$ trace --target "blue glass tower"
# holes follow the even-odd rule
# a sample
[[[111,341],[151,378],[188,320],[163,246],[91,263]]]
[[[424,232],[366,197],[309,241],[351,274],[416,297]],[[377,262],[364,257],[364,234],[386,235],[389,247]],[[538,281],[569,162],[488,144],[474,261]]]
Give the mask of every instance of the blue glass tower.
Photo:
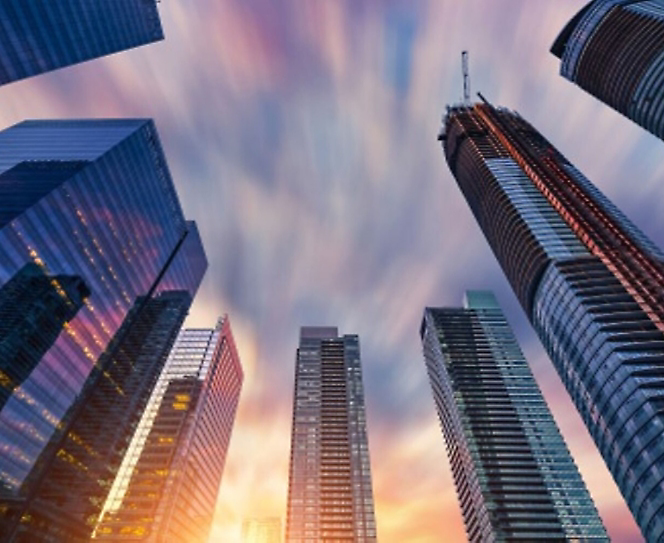
[[[7,397],[0,413],[0,541],[87,541],[131,435],[208,265],[195,223],[185,221],[153,123],[148,120],[95,120],[91,121],[28,121],[0,132],[0,305],[4,316],[13,315],[28,323],[26,334],[5,342],[16,355],[9,371],[1,367],[3,394]],[[20,286],[30,281],[41,288]]]
[[[1,0],[0,5],[0,85],[84,61],[163,39],[163,34],[155,0],[24,0]]]
[[[664,255],[587,179],[565,157],[518,114],[486,103],[449,108],[441,136],[448,164],[520,302],[548,352],[558,372],[647,541],[664,539],[664,306]]]
[[[472,291],[467,293],[464,308],[426,308],[421,328],[423,348],[435,402],[441,423],[469,541],[609,541],[596,509],[512,332],[492,292]]]

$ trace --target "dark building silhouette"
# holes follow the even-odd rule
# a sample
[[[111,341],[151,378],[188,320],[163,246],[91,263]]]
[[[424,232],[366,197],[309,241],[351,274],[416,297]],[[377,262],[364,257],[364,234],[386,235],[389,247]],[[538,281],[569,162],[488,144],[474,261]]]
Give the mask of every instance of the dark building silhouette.
[[[286,539],[287,543],[311,543],[345,541],[360,543],[376,542],[376,533],[361,368],[359,338],[355,335],[338,336],[337,329],[332,327],[302,327],[297,351],[289,482]]]
[[[664,4],[657,0],[594,0],[586,5],[563,29],[552,46],[551,52],[561,60],[560,74],[660,138],[664,140],[664,93],[662,87],[664,80]]]
[[[23,381],[6,400],[0,414],[0,541],[37,543],[88,541],[132,434],[208,264],[196,225],[185,220],[153,123],[148,120],[27,121],[0,132],[0,293],[12,288],[12,280],[24,270],[45,269],[56,296],[75,299],[76,311],[71,308],[57,335],[47,325],[32,337],[45,348],[31,362],[31,370],[12,365]],[[54,305],[52,317],[60,314]]]
[[[661,367],[664,360],[664,254],[589,181],[562,154],[518,114],[486,103],[448,108],[441,139],[448,165],[525,311],[549,355],[647,541],[664,539],[664,381]]]
[[[421,328],[424,353],[433,394],[446,443],[450,462],[469,541],[475,543],[490,541],[610,541],[592,500],[512,332],[493,294],[485,291],[466,292],[464,308],[426,308]]]
[[[28,263],[0,288],[0,411],[16,388],[27,378],[46,352],[51,348],[67,322],[72,320],[90,293],[85,284],[80,277],[59,275],[49,277],[37,264]]]
[[[155,0],[42,0],[1,0],[0,9],[0,85],[59,68],[163,39],[163,34]]]

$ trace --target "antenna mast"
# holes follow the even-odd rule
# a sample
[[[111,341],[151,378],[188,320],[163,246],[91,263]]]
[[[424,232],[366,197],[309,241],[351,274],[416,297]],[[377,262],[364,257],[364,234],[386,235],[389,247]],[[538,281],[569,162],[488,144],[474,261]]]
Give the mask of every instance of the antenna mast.
[[[464,103],[466,106],[470,106],[470,93],[471,95],[470,86],[470,81],[468,61],[468,52],[463,50],[462,55],[462,63],[463,83],[464,99]]]

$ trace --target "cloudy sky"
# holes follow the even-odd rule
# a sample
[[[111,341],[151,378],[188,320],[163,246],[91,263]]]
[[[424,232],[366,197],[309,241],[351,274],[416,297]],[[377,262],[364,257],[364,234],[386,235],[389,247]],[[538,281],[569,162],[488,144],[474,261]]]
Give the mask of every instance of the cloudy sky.
[[[469,49],[473,87],[493,102],[518,110],[661,246],[664,242],[663,144],[559,76],[557,59],[547,51],[559,30],[586,0],[167,0],[160,4],[165,41],[0,88],[0,124],[4,127],[29,117],[154,117],[186,215],[199,223],[211,265],[188,322],[193,326],[213,326],[218,314],[229,313],[247,373],[210,541],[237,542],[243,517],[285,516],[295,349],[300,325],[337,325],[342,333],[359,333],[361,340],[378,532],[381,542],[454,542],[466,539],[419,345],[418,328],[425,305],[459,305],[465,288],[494,288],[514,328],[614,541],[642,542],[634,522],[551,365],[530,328],[448,170],[436,138],[444,105],[461,99],[460,51]]]

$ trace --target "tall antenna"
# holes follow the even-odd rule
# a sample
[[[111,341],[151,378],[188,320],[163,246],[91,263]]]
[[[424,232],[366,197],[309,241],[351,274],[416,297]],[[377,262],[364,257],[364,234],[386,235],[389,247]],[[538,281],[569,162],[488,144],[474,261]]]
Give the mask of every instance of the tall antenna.
[[[468,52],[463,50],[462,55],[462,66],[463,80],[464,100],[464,104],[468,107],[470,104],[470,96],[471,92],[470,87],[470,81],[468,61]]]

